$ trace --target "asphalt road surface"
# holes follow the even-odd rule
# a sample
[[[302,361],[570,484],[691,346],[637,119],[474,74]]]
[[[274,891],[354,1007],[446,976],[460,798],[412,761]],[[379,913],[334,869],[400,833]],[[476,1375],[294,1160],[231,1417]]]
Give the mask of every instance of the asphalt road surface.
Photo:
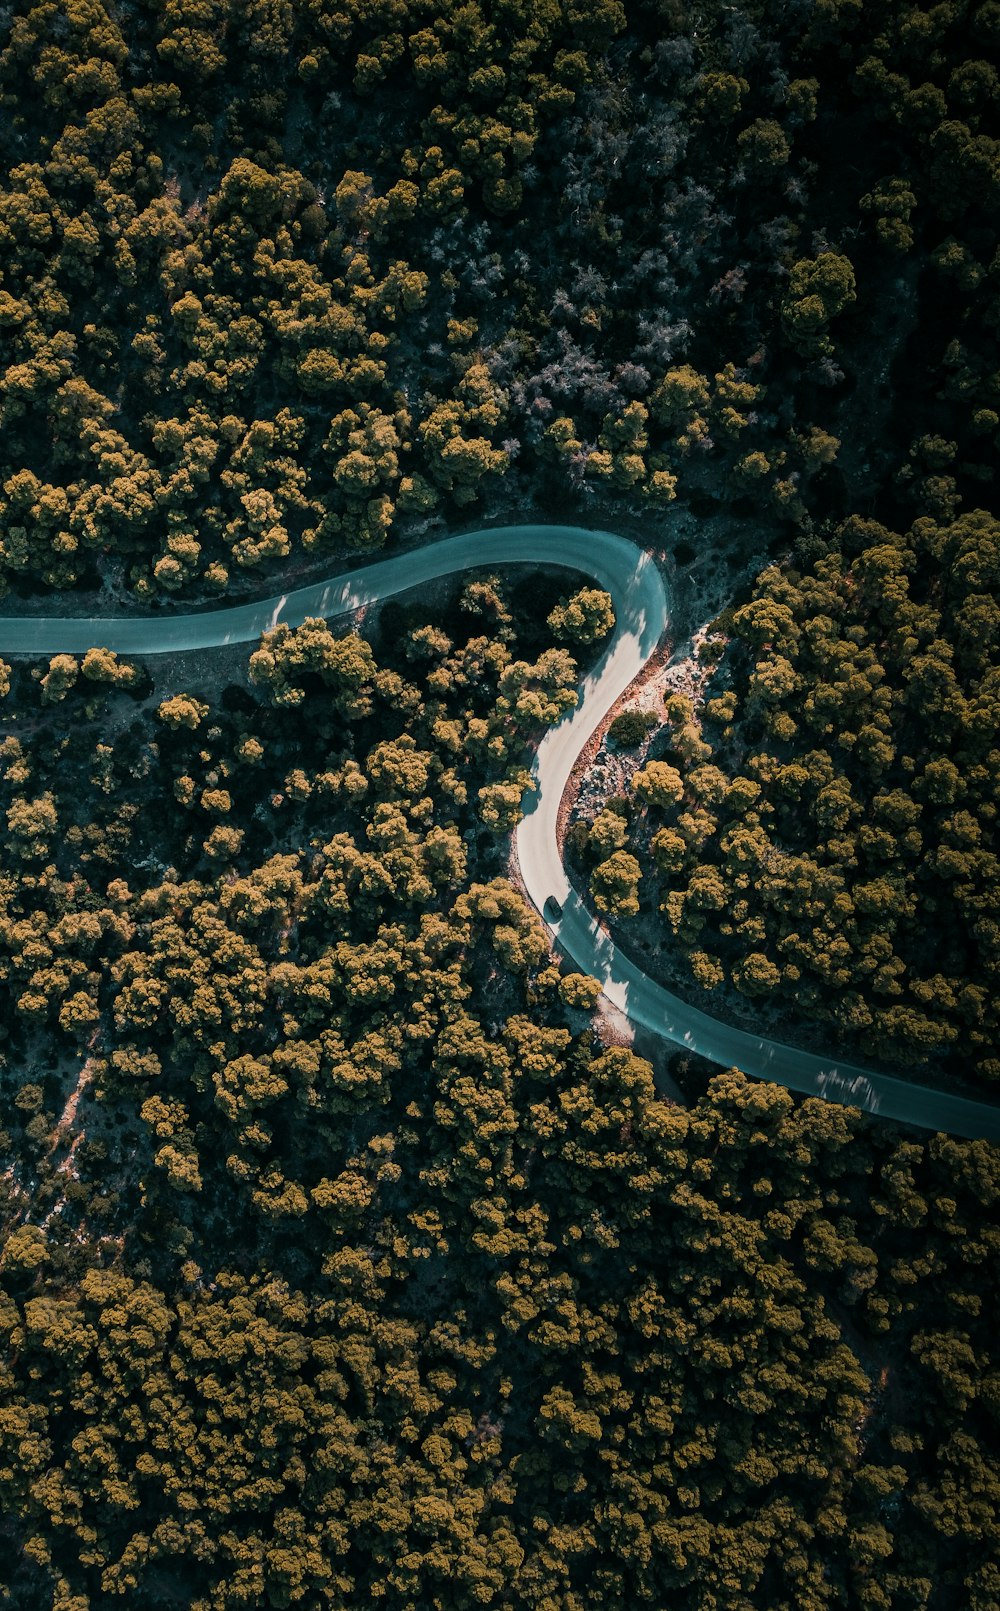
[[[969,1138],[1000,1139],[1000,1108],[845,1062],[837,1054],[817,1055],[737,1029],[689,1005],[649,978],[614,942],[572,889],[560,858],[556,832],[559,804],[577,757],[601,721],[652,655],[669,625],[668,602],[660,571],[647,553],[619,535],[567,526],[520,525],[466,533],[258,603],[186,614],[104,618],[0,618],[0,652],[40,656],[104,646],[125,654],[168,654],[253,641],[280,621],[295,627],[308,617],[334,618],[428,582],[474,567],[545,563],[581,572],[613,596],[617,625],[597,664],[581,684],[578,705],[541,740],[532,768],[533,787],[524,798],[525,816],[514,834],[517,858],[526,891],[560,950],[582,970],[600,980],[605,996],[636,1024],[711,1061],[805,1094],[856,1107],[885,1119]],[[552,899],[562,908],[558,917],[543,911]]]

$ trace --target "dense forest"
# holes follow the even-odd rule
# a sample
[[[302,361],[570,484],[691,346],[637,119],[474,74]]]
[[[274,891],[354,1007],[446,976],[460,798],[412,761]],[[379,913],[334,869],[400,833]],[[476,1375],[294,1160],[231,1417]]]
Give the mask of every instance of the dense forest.
[[[569,708],[613,621],[607,597],[576,576],[503,570],[488,527],[523,517],[621,529],[665,556],[679,634],[700,625],[685,684],[611,724],[624,790],[579,810],[566,838],[569,869],[617,934],[694,998],[982,1095],[999,1089],[1000,247],[1000,4],[951,0],[924,11],[901,0],[369,0],[13,0],[0,34],[0,608],[7,614],[166,612],[263,595],[454,530],[484,527],[482,570],[337,625],[277,626],[250,648],[126,660],[107,650],[0,661],[0,1502],[0,1604],[16,1611],[257,1606],[737,1611],[993,1611],[1000,1599],[996,1277],[1000,1162],[990,1145],[905,1130],[681,1057],[650,1063],[608,1030],[594,980],[560,966],[510,870],[532,743]]]

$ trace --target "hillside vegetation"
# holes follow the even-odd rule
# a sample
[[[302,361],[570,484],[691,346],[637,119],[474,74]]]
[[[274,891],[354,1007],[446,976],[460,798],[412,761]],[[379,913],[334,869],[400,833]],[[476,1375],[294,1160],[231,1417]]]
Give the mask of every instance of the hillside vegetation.
[[[675,1066],[691,1105],[665,1101],[648,1061],[601,1038],[594,981],[554,965],[542,926],[504,875],[531,744],[566,708],[613,621],[608,596],[565,577],[496,578],[488,537],[479,574],[336,630],[318,619],[212,655],[125,662],[105,649],[0,665],[0,1539],[0,1604],[14,1611],[268,1607],[544,1611],[993,1611],[998,1602],[997,1153],[987,1145],[913,1134],[725,1072]],[[458,526],[543,517],[625,529],[666,553],[676,598],[730,597],[702,647],[700,694],[617,719],[611,742],[636,758],[631,788],[570,833],[570,863],[622,937],[658,940],[692,996],[723,1013],[741,991],[751,1011],[924,1076],[997,1091],[1000,566],[995,471],[1000,436],[999,5],[838,0],[336,0],[14,0],[0,31],[0,606],[80,615],[194,606],[274,591]]]

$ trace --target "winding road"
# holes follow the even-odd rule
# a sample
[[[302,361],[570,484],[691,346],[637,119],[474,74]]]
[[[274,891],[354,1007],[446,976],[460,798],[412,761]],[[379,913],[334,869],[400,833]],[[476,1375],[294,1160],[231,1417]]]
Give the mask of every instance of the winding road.
[[[581,684],[579,702],[540,742],[532,768],[534,788],[525,795],[525,815],[514,836],[524,886],[560,950],[582,970],[600,980],[604,995],[637,1025],[725,1067],[898,1122],[969,1138],[1000,1139],[1000,1107],[909,1082],[829,1056],[815,1055],[725,1024],[681,1000],[645,975],[592,916],[571,886],[558,853],[557,820],[560,802],[576,758],[608,712],[651,657],[669,624],[667,596],[658,568],[646,552],[620,535],[568,526],[520,525],[469,532],[261,602],[197,613],[115,618],[0,617],[0,652],[39,655],[83,652],[97,644],[125,654],[157,655],[250,642],[281,621],[295,627],[311,616],[334,618],[431,581],[471,568],[544,563],[583,573],[613,596],[617,625],[598,662]],[[545,916],[546,903],[555,899],[562,915],[552,920]]]

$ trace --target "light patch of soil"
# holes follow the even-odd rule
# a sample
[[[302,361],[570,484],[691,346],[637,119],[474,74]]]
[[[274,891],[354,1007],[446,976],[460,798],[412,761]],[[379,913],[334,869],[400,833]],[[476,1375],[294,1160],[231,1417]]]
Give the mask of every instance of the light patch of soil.
[[[611,795],[628,793],[631,777],[642,764],[656,730],[641,746],[621,751],[607,744],[607,731],[615,717],[627,710],[644,709],[662,711],[662,699],[656,695],[657,681],[666,671],[672,657],[672,643],[665,638],[643,669],[638,679],[627,688],[581,751],[560,804],[557,826],[557,841],[562,855],[565,834],[571,822],[579,817],[593,818]]]
[[[84,1134],[83,1128],[77,1126],[77,1111],[81,1099],[94,1079],[94,1059],[89,1055],[81,1065],[74,1083],[68,1094],[61,1114],[51,1133],[49,1149],[49,1158],[60,1148],[66,1149],[56,1168],[59,1173],[73,1170],[73,1158],[78,1145]]]
[[[592,821],[612,796],[630,794],[633,778],[656,747],[664,726],[664,701],[672,694],[681,693],[690,698],[697,712],[704,699],[706,687],[714,669],[712,662],[702,659],[699,651],[711,635],[711,619],[699,626],[688,640],[676,648],[666,639],[645,667],[639,679],[626,690],[581,754],[561,803],[558,827],[560,851],[569,825],[576,820]],[[613,746],[607,739],[607,729],[618,714],[631,710],[650,712],[659,720],[643,743],[626,749]]]
[[[614,1046],[632,1049],[635,1041],[635,1028],[624,1011],[617,1007],[602,996],[599,1000],[594,1013],[593,1026],[603,1044],[609,1047]]]
[[[661,703],[674,694],[687,695],[697,712],[703,703],[707,686],[716,668],[715,661],[702,656],[703,647],[713,635],[711,628],[711,620],[707,620],[696,630],[677,656],[664,669],[657,685]]]
[[[561,851],[566,830],[573,820],[593,820],[610,797],[629,794],[633,777],[656,747],[664,726],[664,701],[677,692],[690,698],[697,713],[704,700],[706,687],[715,669],[715,661],[701,657],[702,647],[712,635],[712,623],[731,601],[741,582],[755,575],[766,559],[761,553],[751,557],[737,574],[709,549],[703,549],[695,562],[679,574],[663,549],[653,553],[668,573],[671,621],[677,631],[673,639],[665,637],[635,682],[625,691],[581,754],[560,806],[558,833]],[[630,710],[653,713],[659,720],[645,741],[631,749],[618,749],[607,743],[607,730],[616,716]],[[693,519],[687,511],[678,518],[675,537],[694,537]],[[697,622],[684,638],[680,635],[692,620]]]

